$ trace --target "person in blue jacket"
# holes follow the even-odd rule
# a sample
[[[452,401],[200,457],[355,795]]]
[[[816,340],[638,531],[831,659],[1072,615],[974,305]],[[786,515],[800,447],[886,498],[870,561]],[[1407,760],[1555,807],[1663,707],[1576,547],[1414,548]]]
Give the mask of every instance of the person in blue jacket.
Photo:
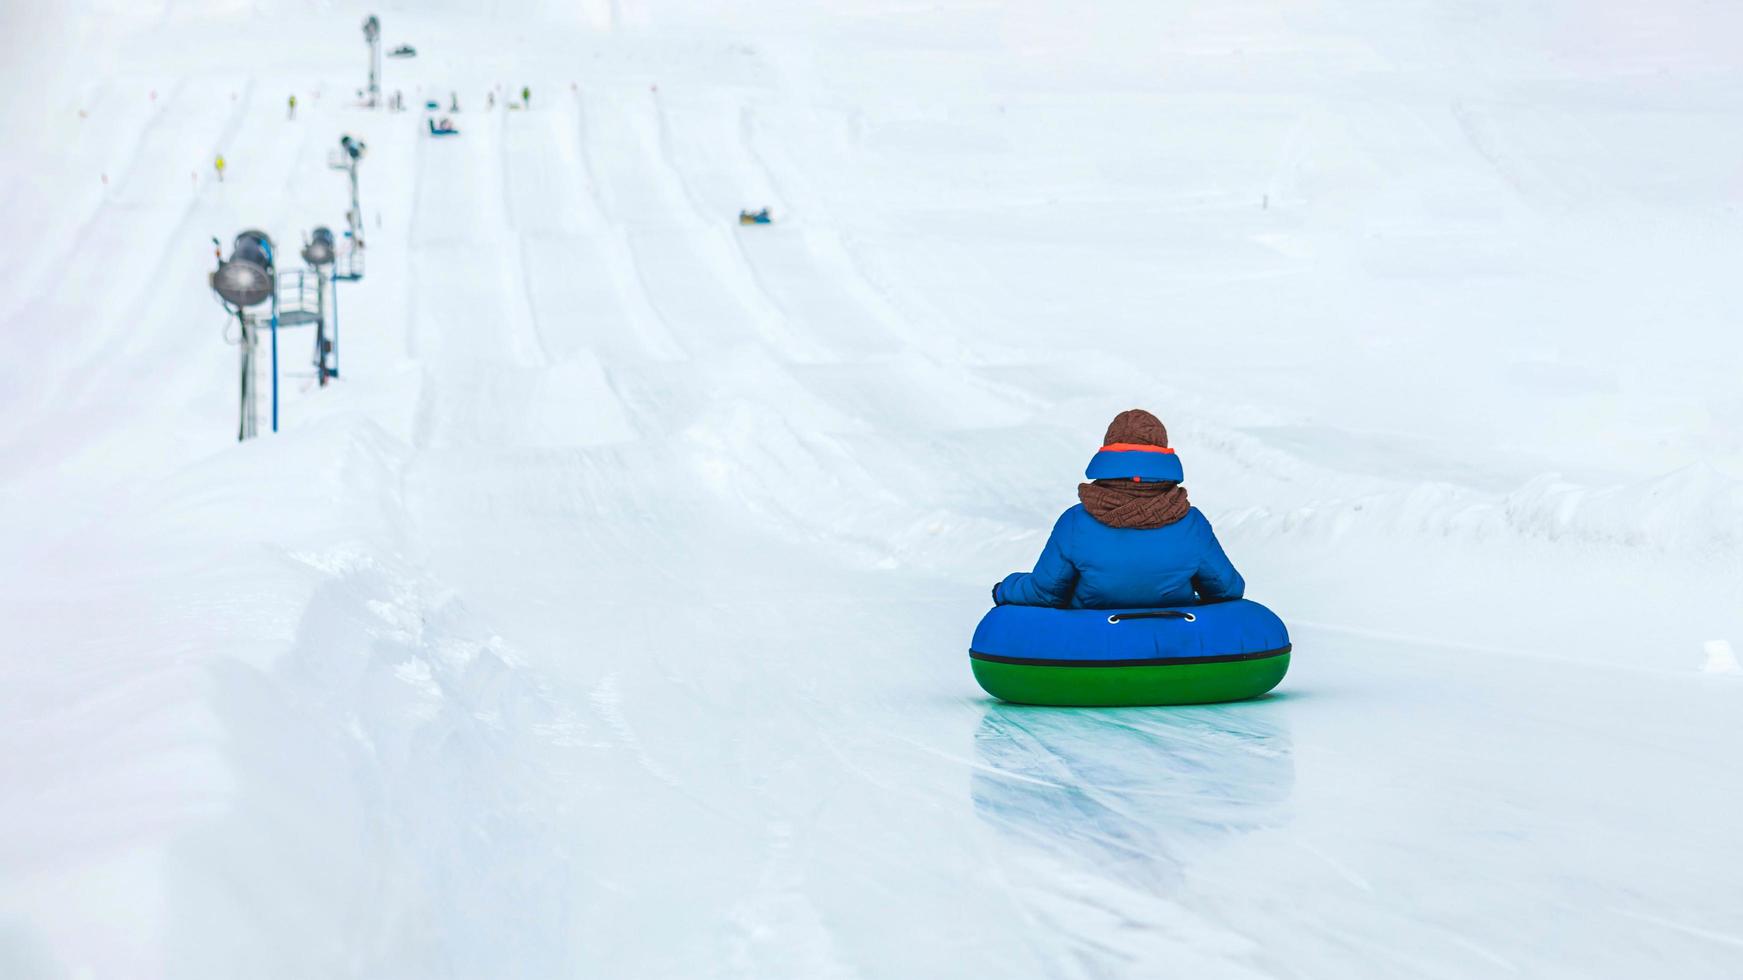
[[[1188,502],[1180,461],[1168,444],[1167,430],[1152,413],[1134,409],[1116,416],[1086,473],[1090,482],[1079,485],[1080,503],[1065,511],[1057,521],[1033,571],[1010,574],[993,588],[994,603],[1071,608],[1135,609],[1241,598],[1246,583],[1223,551],[1208,520]]]

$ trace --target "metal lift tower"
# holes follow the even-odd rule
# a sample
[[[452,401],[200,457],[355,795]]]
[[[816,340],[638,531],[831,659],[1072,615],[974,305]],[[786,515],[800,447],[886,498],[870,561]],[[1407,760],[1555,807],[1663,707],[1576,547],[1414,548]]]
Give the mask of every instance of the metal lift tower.
[[[370,14],[362,25],[363,33],[369,48],[369,78],[366,104],[372,108],[379,106],[380,92],[380,21],[376,15]]]
[[[221,259],[217,268],[209,277],[209,283],[227,311],[237,318],[240,327],[241,373],[241,404],[238,441],[251,438],[256,434],[257,422],[254,357],[260,316],[247,312],[249,308],[271,301],[268,324],[271,331],[272,368],[272,429],[277,432],[277,341],[278,309],[272,243],[263,232],[249,230],[236,236],[229,259]]]

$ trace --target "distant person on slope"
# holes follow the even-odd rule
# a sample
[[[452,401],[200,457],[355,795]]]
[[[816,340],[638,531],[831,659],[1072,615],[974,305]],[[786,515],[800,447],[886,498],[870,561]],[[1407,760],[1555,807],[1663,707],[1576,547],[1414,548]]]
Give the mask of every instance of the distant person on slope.
[[[523,107],[530,108],[530,87],[524,85],[521,91]]]
[[[1180,469],[1162,423],[1151,413],[1136,409],[1121,413],[1113,421],[1086,474],[1092,482],[1079,485],[1079,502],[1059,517],[1032,573],[1013,573],[992,588],[995,603],[1069,608],[1138,609],[1242,597],[1245,582],[1221,548],[1207,519],[1189,504]]]

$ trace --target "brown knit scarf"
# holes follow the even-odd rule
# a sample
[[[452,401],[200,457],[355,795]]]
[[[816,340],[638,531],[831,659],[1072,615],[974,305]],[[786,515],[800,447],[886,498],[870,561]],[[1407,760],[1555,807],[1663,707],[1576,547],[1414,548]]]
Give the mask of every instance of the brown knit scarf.
[[[1190,506],[1186,489],[1177,483],[1140,483],[1127,480],[1099,480],[1079,485],[1079,498],[1089,514],[1102,524],[1116,528],[1151,529],[1166,526],[1178,521],[1186,515]]]

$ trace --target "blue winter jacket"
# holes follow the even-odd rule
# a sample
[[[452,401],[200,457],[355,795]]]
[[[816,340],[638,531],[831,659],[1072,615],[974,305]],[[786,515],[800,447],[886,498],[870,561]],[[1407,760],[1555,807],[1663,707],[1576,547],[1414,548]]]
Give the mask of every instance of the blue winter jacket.
[[[995,603],[1074,608],[1143,608],[1189,603],[1196,599],[1240,598],[1244,592],[1244,581],[1220,546],[1208,520],[1194,507],[1177,522],[1153,529],[1113,528],[1099,522],[1080,504],[1069,508],[1057,521],[1033,572],[1009,574],[994,590]]]

